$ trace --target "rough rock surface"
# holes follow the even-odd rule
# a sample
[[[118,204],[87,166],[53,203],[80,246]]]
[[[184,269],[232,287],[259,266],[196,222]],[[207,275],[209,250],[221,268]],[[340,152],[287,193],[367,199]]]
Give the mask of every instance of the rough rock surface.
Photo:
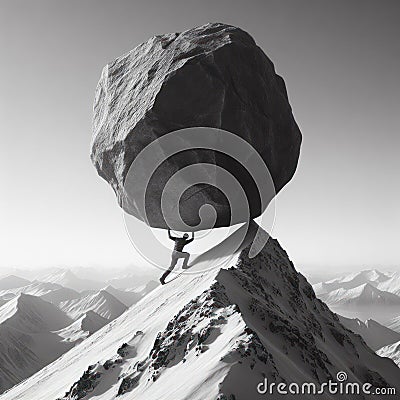
[[[87,387],[92,390],[86,398],[101,400],[120,399],[151,400],[194,400],[217,399],[221,400],[310,399],[316,398],[325,400],[398,399],[400,384],[400,370],[391,360],[379,357],[368,347],[362,338],[344,327],[337,316],[321,301],[317,299],[311,286],[295,269],[288,256],[276,240],[271,238],[260,254],[249,260],[247,247],[234,261],[228,263],[225,268],[208,271],[200,275],[184,275],[165,286],[160,286],[114,321],[72,349],[57,361],[3,395],[0,400],[31,400],[56,399],[68,392],[64,399],[78,399],[79,392],[85,393]],[[314,383],[317,389],[329,380],[337,383],[337,375],[341,370],[348,375],[346,382],[363,384],[367,382],[374,387],[395,387],[397,396],[352,394],[331,394],[325,389],[324,394],[280,395],[276,390],[271,394],[259,394],[255,388],[267,377],[269,384]],[[90,376],[83,374],[92,365]]]
[[[120,205],[129,213],[143,220],[143,216],[134,206],[135,198],[126,201],[125,180],[133,160],[147,145],[167,133],[190,127],[208,127],[224,129],[243,138],[255,148],[268,167],[277,193],[292,177],[297,165],[301,141],[301,134],[292,113],[283,79],[275,73],[273,64],[249,34],[238,28],[220,23],[212,23],[183,32],[155,36],[109,64],[103,70],[95,95],[91,158],[98,172],[112,187],[116,193]],[[160,197],[167,181],[175,172],[192,163],[209,163],[220,166],[234,175],[243,187],[250,205],[251,216],[256,217],[263,211],[257,187],[247,171],[232,159],[212,150],[197,149],[181,153],[166,160],[157,170],[147,188],[146,197],[146,212],[150,226],[165,228],[166,224],[160,210]],[[212,204],[217,212],[217,226],[229,225],[231,215],[227,198],[216,185],[200,184],[190,187],[179,202],[179,210],[186,224],[195,225],[199,223],[198,210],[204,204]]]
[[[227,256],[224,268],[210,270],[200,274],[184,275],[165,286],[160,286],[112,322],[72,349],[56,361],[2,396],[1,400],[31,400],[56,399],[68,392],[64,399],[75,400],[89,388],[90,394],[84,398],[100,400],[120,399],[137,400],[209,400],[321,399],[326,400],[397,399],[400,387],[400,370],[391,360],[379,357],[369,348],[361,337],[344,327],[337,316],[321,301],[317,299],[311,286],[302,275],[297,272],[285,251],[276,240],[270,238],[261,252],[250,260],[247,247],[233,260]],[[314,383],[317,389],[329,380],[337,382],[337,375],[341,370],[347,374],[346,383],[369,383],[375,388],[395,387],[397,396],[352,394],[332,394],[326,390],[320,394],[280,395],[276,390],[271,394],[259,394],[255,388],[267,377],[269,384]]]

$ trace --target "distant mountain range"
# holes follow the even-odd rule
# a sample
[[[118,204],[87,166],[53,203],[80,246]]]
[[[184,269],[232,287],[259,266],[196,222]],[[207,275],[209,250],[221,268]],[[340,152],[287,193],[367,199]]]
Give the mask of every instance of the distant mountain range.
[[[70,271],[54,270],[54,276],[48,273],[36,276],[34,280],[12,276],[0,278],[0,393],[22,382],[1,396],[1,400],[58,398],[68,391],[64,399],[92,398],[108,399],[129,391],[141,398],[156,398],[167,390],[178,398],[204,399],[232,387],[246,397],[248,384],[253,388],[265,372],[271,380],[277,376],[300,380],[304,373],[314,378],[336,373],[339,366],[358,379],[372,371],[393,385],[400,373],[393,362],[375,356],[371,349],[380,356],[391,358],[398,364],[400,359],[400,313],[391,318],[386,326],[373,319],[352,318],[333,314],[326,305],[316,299],[311,288],[302,276],[295,271],[286,254],[275,241],[271,241],[256,259],[250,260],[242,254],[234,267],[196,276],[184,276],[162,288],[153,280],[135,285],[135,276],[125,275],[102,282],[80,277]],[[400,297],[397,293],[399,275],[370,270],[314,285],[316,292],[336,313],[340,308],[356,314],[361,310],[375,310],[379,313],[388,308],[400,311]],[[174,366],[174,379],[186,379],[188,373],[193,381],[189,389],[171,386],[169,376],[170,366]],[[318,353],[318,364],[308,364]],[[226,385],[230,379],[242,383]],[[148,388],[148,381],[158,382]]]
[[[398,332],[400,332],[400,314],[399,312],[399,316],[395,317],[391,319],[387,322],[387,325],[389,328]]]
[[[367,283],[368,283],[375,287],[379,286],[380,283],[386,281],[391,278],[390,274],[385,274],[375,269],[371,270],[365,270],[347,275],[324,282],[318,283],[313,285],[314,291],[318,295],[331,292],[338,289],[351,289]]]
[[[340,322],[348,329],[360,335],[371,349],[377,350],[384,346],[400,341],[400,333],[386,327],[371,319],[364,322],[358,319],[350,319],[339,315]]]
[[[102,317],[93,310],[88,311],[70,325],[55,332],[61,337],[63,338],[63,341],[76,343],[88,337],[111,321],[110,320]]]
[[[148,280],[143,283],[142,279],[135,279],[135,274],[119,276],[106,281],[100,281],[81,278],[69,270],[54,268],[54,274],[47,271],[45,274],[39,272],[33,281],[13,275],[0,278],[0,305],[22,293],[36,296],[40,296],[45,300],[55,303],[80,298],[89,294],[93,294],[103,289],[114,296],[128,307],[135,303],[146,294],[159,285],[158,281]]]
[[[28,269],[8,268],[6,274],[4,270],[0,270],[0,281],[4,280],[5,284],[10,276],[15,277],[20,280],[31,281],[48,281],[59,283],[66,287],[69,282],[74,283],[78,277],[79,281],[87,282],[95,282],[93,289],[99,289],[109,284],[118,289],[125,289],[138,288],[145,285],[150,281],[158,280],[160,272],[157,268],[141,266],[127,266],[125,267],[106,268],[102,267],[98,268],[94,267],[72,267],[68,268],[60,267],[51,267],[40,269]],[[82,290],[89,290],[91,287],[85,285]],[[19,286],[25,286],[27,283],[22,282]],[[81,291],[79,288],[73,287],[71,288]],[[0,283],[0,290],[3,289]],[[12,287],[16,287],[13,282]],[[8,290],[8,287],[3,288]],[[100,288],[98,284],[102,285]]]
[[[81,298],[66,301],[59,303],[59,308],[67,315],[74,320],[85,314],[89,311],[93,311],[100,316],[109,320],[113,320],[122,314],[128,307],[111,294],[105,290],[101,290],[93,294],[90,294]]]
[[[13,275],[7,276],[0,279],[0,393],[33,374],[100,329],[119,316],[157,286],[157,282],[149,281],[146,286],[141,283],[138,287],[132,286],[129,291],[113,287],[109,283],[80,278],[69,270],[54,269],[54,275],[47,273],[40,276],[42,280],[30,280]]]
[[[393,319],[400,316],[400,273],[396,272],[390,273],[384,273],[378,270],[375,269],[371,270],[366,270],[312,285],[317,296],[322,300],[333,310],[344,316],[351,318],[355,317],[361,320],[369,319],[373,319],[399,332],[400,332],[400,323],[397,324]]]
[[[76,275],[69,270],[62,270],[56,274],[50,274],[40,277],[41,282],[48,282],[58,284],[66,288],[69,288],[79,292],[85,290],[100,290],[104,285],[104,283],[99,281],[81,278]]]
[[[340,288],[327,293],[319,294],[319,298],[331,306],[354,306],[359,307],[363,306],[370,307],[371,305],[393,306],[391,305],[400,306],[400,297],[394,294],[380,290],[369,283],[365,283],[356,287],[348,289]]]
[[[318,300],[304,277],[295,270],[293,264],[275,239],[270,238],[266,245],[256,257],[250,259],[245,251],[222,260],[216,256],[218,263],[225,261],[224,268],[216,268],[197,274],[185,274],[163,286],[159,285],[116,319],[76,345],[60,358],[0,396],[0,400],[89,399],[103,400],[118,399],[162,400],[176,399],[205,400],[260,399],[266,397],[256,394],[257,384],[267,378],[269,382],[326,382],[340,371],[345,371],[349,382],[369,382],[375,387],[389,386],[400,390],[400,370],[393,361],[377,356],[365,342],[375,347],[397,339],[397,334],[371,321],[363,326],[357,321],[347,321],[349,328],[322,301]],[[85,317],[76,324],[57,331],[67,337],[80,337]],[[360,395],[345,395],[346,400],[356,400]],[[317,397],[332,400],[335,396],[325,394]],[[378,342],[374,335],[382,336]],[[84,297],[95,295],[87,292]]]
[[[345,327],[361,336],[371,349],[375,350],[379,356],[392,358],[400,367],[400,272],[382,272],[374,268],[373,270],[365,270],[313,285],[316,295],[328,305],[331,309],[339,314],[340,321]]]
[[[38,297],[24,294],[19,295],[0,307],[0,391],[4,391],[42,368],[73,347],[73,343],[64,342],[62,337],[53,332],[69,325],[73,321],[54,305],[43,300]]]
[[[5,277],[0,280],[0,289],[1,291],[25,286],[30,284],[30,281],[26,279],[13,275],[10,275]]]

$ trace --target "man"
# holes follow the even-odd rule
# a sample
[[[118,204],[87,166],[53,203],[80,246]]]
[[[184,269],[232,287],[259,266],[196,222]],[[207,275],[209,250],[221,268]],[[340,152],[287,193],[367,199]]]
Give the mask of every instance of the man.
[[[169,269],[164,273],[160,279],[161,284],[164,285],[166,277],[171,273],[179,259],[182,258],[184,259],[182,268],[186,270],[190,254],[182,251],[185,246],[194,240],[194,235],[193,231],[191,239],[188,239],[189,235],[186,233],[181,237],[175,237],[171,235],[171,232],[168,228],[168,234],[169,238],[175,242],[174,249],[171,256],[171,263]]]

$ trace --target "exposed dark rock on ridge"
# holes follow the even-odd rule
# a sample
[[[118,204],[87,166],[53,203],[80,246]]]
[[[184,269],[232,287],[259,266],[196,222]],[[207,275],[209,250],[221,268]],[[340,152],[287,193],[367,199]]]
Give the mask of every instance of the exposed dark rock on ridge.
[[[336,376],[339,371],[347,372],[349,382],[369,383],[375,387],[394,387],[399,390],[400,369],[390,360],[379,357],[367,346],[360,336],[346,329],[335,314],[321,301],[317,299],[311,286],[302,275],[297,272],[288,256],[276,240],[271,238],[260,254],[251,260],[247,256],[248,248],[242,251],[236,265],[228,269],[221,269],[200,294],[190,297],[190,289],[195,281],[198,286],[206,276],[186,277],[176,284],[181,288],[180,295],[186,297],[180,308],[174,306],[180,297],[171,297],[149,300],[154,305],[160,304],[154,312],[158,319],[165,311],[164,307],[176,307],[174,315],[163,322],[162,329],[146,339],[147,331],[144,327],[141,335],[127,341],[129,346],[137,346],[139,357],[126,358],[121,361],[122,372],[117,394],[124,395],[130,393],[128,398],[144,399],[148,392],[161,391],[169,380],[165,378],[173,372],[175,381],[195,385],[192,394],[179,395],[174,386],[168,385],[172,398],[211,399],[259,400],[266,397],[256,392],[257,384],[265,378],[271,383],[313,383],[319,385],[330,380],[337,382]],[[323,399],[351,399],[368,398],[368,396],[345,394],[326,394],[317,395]],[[159,298],[164,292],[173,290],[173,284],[169,284],[152,295]],[[267,396],[273,399],[282,398],[276,392]],[[145,348],[140,348],[139,338],[148,343]],[[196,383],[190,380],[195,378],[187,373],[196,371]],[[133,318],[134,327],[143,328],[139,323]],[[381,396],[387,399],[396,396]]]

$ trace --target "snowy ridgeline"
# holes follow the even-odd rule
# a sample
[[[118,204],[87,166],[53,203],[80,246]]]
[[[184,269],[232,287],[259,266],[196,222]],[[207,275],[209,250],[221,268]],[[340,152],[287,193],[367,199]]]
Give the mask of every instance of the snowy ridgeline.
[[[120,316],[34,375],[1,396],[0,400],[70,400],[94,398],[98,400],[114,399],[165,400],[173,399],[212,400],[249,400],[266,398],[256,391],[258,383],[267,378],[269,382],[311,382],[322,383],[335,378],[338,371],[345,371],[350,382],[368,382],[375,386],[392,386],[400,390],[400,370],[391,359],[379,357],[369,348],[361,337],[344,327],[336,314],[332,313],[325,304],[316,298],[312,288],[301,274],[297,273],[285,252],[276,240],[270,239],[261,253],[254,259],[248,259],[246,249],[225,268],[197,275],[184,275],[165,286],[157,288]],[[347,395],[347,399],[360,397]],[[322,399],[333,397],[321,395]]]
[[[366,270],[313,285],[316,294],[323,300],[333,306],[364,306],[369,307],[372,305],[396,306],[398,311],[400,308],[400,272],[390,272],[384,273],[376,270]]]
[[[129,307],[137,302],[157,285],[154,281],[145,286],[134,287],[134,279],[130,280],[132,286],[130,290],[118,289],[104,283],[80,278],[70,271],[58,270],[53,273],[47,274],[33,281],[15,276],[8,276],[0,280],[0,392],[6,390],[35,373],[56,359],[76,345],[125,312]],[[129,279],[124,279],[126,284]]]
[[[354,319],[353,326],[367,320],[367,324],[374,329],[378,326],[377,322],[400,334],[400,272],[388,272],[384,273],[377,270],[366,270],[360,272],[323,282],[314,285],[314,290],[318,298],[325,302],[332,310],[345,317]]]
[[[340,314],[340,320],[345,327],[361,335],[371,349],[375,350],[380,356],[391,358],[396,364],[400,365],[400,272],[384,272],[374,269],[351,274],[313,285],[314,290],[318,298],[325,302],[332,310]]]

